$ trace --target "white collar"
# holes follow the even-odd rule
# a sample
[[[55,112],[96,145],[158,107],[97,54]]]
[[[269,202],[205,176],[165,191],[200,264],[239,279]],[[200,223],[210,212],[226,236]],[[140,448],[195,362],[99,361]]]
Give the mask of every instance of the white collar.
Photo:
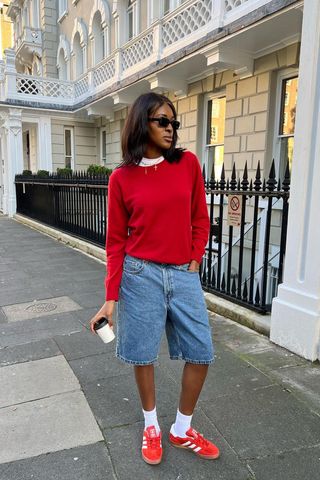
[[[164,159],[165,158],[161,155],[160,157],[152,159],[145,157],[142,158],[139,164],[139,166],[151,166],[159,163],[163,161]]]

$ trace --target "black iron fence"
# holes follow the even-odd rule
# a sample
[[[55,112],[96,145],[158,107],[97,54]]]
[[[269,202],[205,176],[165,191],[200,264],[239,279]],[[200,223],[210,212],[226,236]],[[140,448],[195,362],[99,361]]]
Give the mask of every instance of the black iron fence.
[[[276,296],[278,284],[282,282],[283,266],[286,242],[290,178],[288,165],[283,181],[276,180],[274,162],[267,180],[261,180],[260,165],[258,166],[253,180],[248,181],[247,164],[241,180],[236,178],[236,171],[234,166],[230,180],[225,178],[224,167],[220,180],[206,179],[205,170],[203,172],[207,194],[209,198],[211,230],[207,247],[200,269],[200,276],[203,289],[245,306],[263,313],[271,311],[272,298]],[[106,222],[106,212],[108,181],[108,175],[92,175],[78,172],[63,178],[53,174],[46,178],[16,175],[17,212],[25,215],[99,245],[105,246]]]
[[[17,212],[62,230],[100,245],[105,245],[106,225],[106,204],[108,181],[108,175],[92,175],[80,172],[76,172],[63,178],[53,173],[43,179],[35,176],[29,176],[17,175],[15,179],[17,202]]]
[[[276,179],[274,161],[268,179],[262,181],[259,163],[253,180],[248,181],[247,165],[245,165],[242,180],[236,178],[235,165],[233,168],[230,180],[225,178],[225,172],[223,167],[220,180],[212,179],[205,181],[206,191],[210,198],[210,213],[211,231],[207,248],[200,269],[201,280],[204,290],[211,292],[262,313],[270,312],[272,300],[276,295],[278,286],[282,281],[287,229],[289,191],[290,187],[290,177],[288,165],[282,182]]]

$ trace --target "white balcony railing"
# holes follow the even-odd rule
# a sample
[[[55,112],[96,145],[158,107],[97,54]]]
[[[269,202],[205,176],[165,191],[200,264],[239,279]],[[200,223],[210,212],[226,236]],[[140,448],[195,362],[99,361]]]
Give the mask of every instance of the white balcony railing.
[[[147,67],[151,64],[168,56],[172,53],[203,37],[212,30],[223,27],[238,18],[249,13],[260,6],[267,4],[271,0],[187,0],[176,9],[152,24],[152,26],[125,44],[73,82],[62,81],[54,79],[34,77],[15,73],[13,53],[7,53],[7,62],[2,68],[3,83],[0,89],[1,95],[1,100],[14,99],[37,101],[44,103],[66,105],[73,105],[85,100],[90,95],[100,92],[105,88]],[[41,31],[26,27],[20,41],[31,41],[38,42],[41,38]],[[39,32],[39,37],[33,32]]]

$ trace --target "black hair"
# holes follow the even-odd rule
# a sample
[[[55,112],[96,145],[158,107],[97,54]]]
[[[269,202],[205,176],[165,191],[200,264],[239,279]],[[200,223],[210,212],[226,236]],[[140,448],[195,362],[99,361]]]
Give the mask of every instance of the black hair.
[[[123,159],[119,167],[127,165],[135,165],[139,164],[145,153],[146,147],[148,143],[148,118],[162,105],[167,104],[171,109],[176,120],[177,116],[176,110],[172,102],[166,96],[152,92],[139,96],[132,105],[126,119],[121,138],[121,143]],[[177,139],[178,139],[177,131],[173,129],[173,139],[170,148],[163,150],[163,157],[170,162],[179,162],[182,154],[185,149],[181,148],[176,148]]]

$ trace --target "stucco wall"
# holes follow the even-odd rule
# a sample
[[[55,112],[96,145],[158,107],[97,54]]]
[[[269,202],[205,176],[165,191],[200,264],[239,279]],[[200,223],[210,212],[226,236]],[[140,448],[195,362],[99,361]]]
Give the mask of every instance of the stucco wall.
[[[54,172],[58,168],[62,168],[65,166],[64,149],[64,126],[74,126],[74,141],[75,163],[75,170],[85,170],[91,163],[97,163],[97,131],[94,123],[90,123],[54,118],[51,123],[52,133],[52,146],[53,168]]]

